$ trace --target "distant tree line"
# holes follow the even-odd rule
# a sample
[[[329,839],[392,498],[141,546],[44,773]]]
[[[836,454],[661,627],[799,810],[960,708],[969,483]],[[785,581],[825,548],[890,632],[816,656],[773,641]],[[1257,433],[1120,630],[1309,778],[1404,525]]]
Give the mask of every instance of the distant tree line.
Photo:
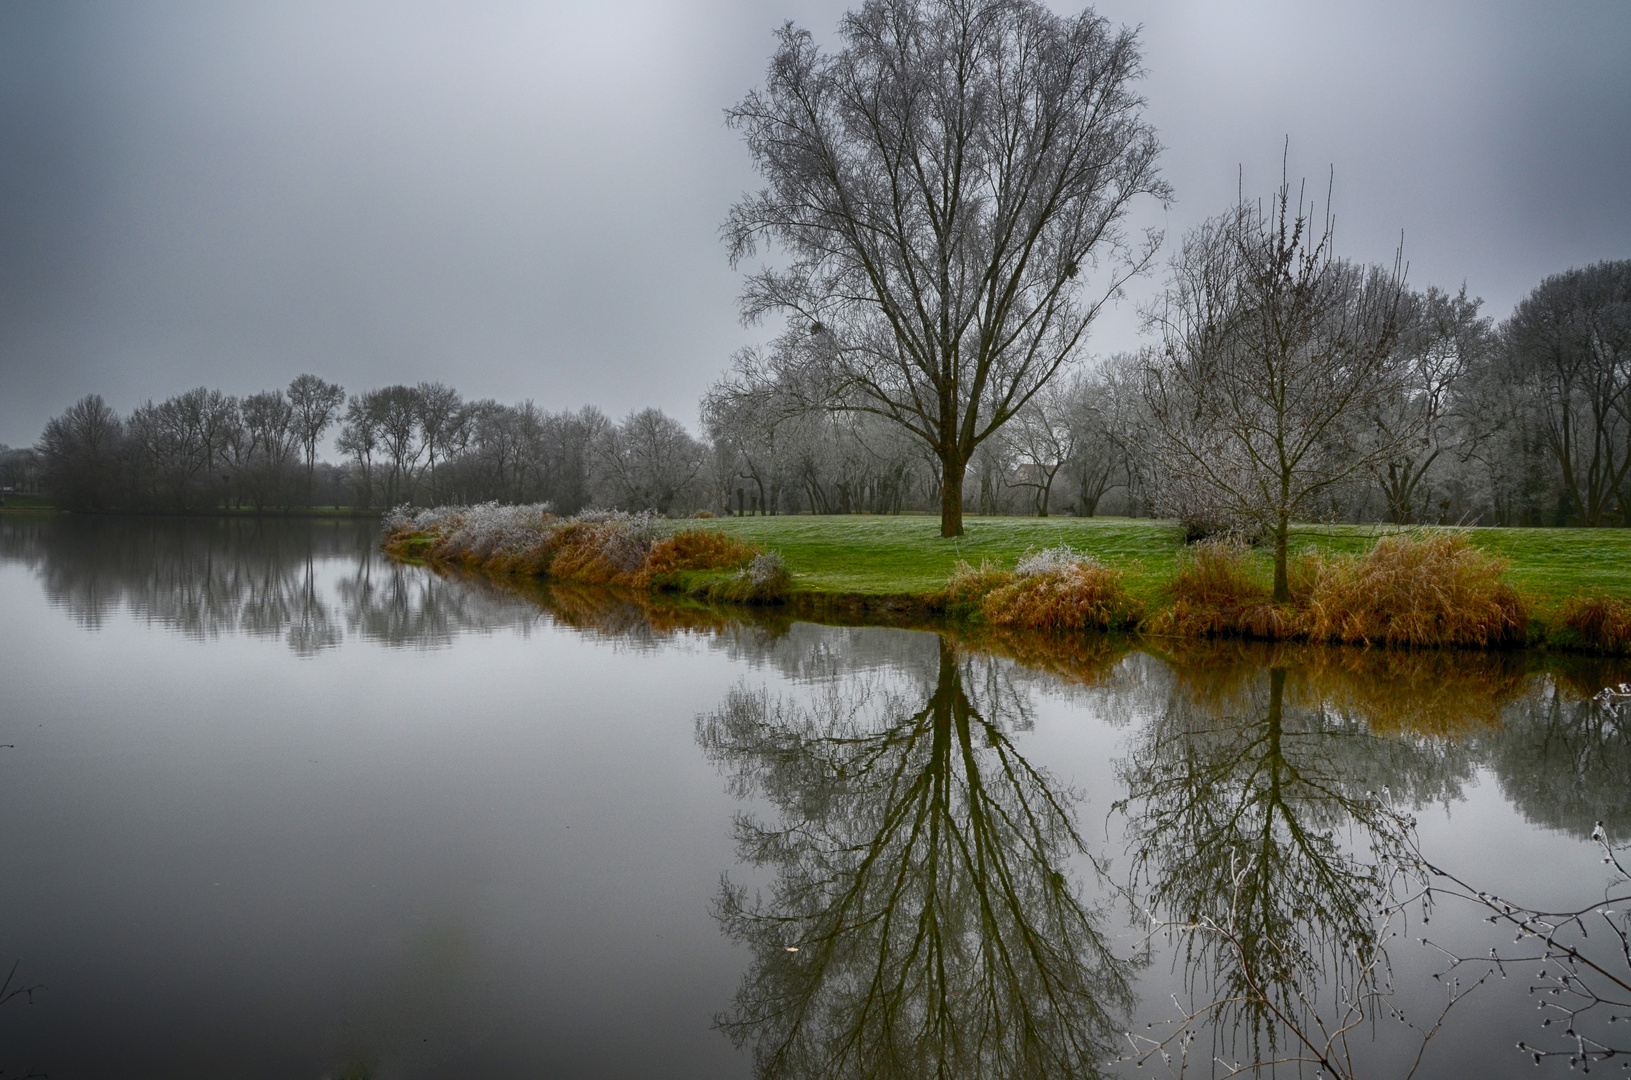
[[[529,402],[513,406],[490,400],[468,401],[444,384],[393,385],[348,397],[341,386],[302,374],[286,388],[237,397],[202,387],[120,416],[98,395],[87,395],[49,423],[29,460],[37,462],[39,485],[67,508],[84,511],[207,512],[220,509],[281,510],[318,506],[387,507],[406,502],[551,502],[567,513],[592,505],[621,505],[684,513],[710,503],[710,451],[674,420],[656,409],[636,411],[617,424],[593,407],[551,414]],[[319,460],[330,435],[343,460]]]
[[[0,443],[0,495],[15,493],[38,493],[41,489],[41,471],[39,454],[32,448],[13,448]]]
[[[1548,277],[1498,326],[1465,291],[1407,288],[1397,268],[1363,267],[1330,255],[1328,234],[1283,189],[1269,208],[1230,211],[1185,237],[1163,297],[1148,313],[1153,344],[1051,380],[971,455],[963,498],[980,514],[1170,515],[1200,534],[1230,529],[1270,540],[1289,519],[1559,526],[1631,525],[1631,261],[1606,262]],[[50,421],[34,449],[0,449],[0,489],[46,491],[72,510],[199,511],[488,501],[551,502],[564,514],[592,506],[656,509],[665,513],[895,513],[940,508],[944,468],[933,450],[899,424],[801,384],[810,368],[777,357],[808,342],[781,340],[765,353],[743,353],[701,400],[702,439],[656,408],[634,412],[617,423],[592,406],[552,413],[529,402],[468,401],[443,383],[389,386],[353,395],[315,376],[240,398],[202,387],[121,415],[92,394]],[[330,436],[342,459],[322,460]]]

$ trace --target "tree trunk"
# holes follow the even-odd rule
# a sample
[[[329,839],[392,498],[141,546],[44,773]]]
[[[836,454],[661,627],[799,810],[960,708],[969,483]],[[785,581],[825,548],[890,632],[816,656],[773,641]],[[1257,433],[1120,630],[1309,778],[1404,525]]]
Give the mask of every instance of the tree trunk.
[[[1289,515],[1282,514],[1278,517],[1275,533],[1275,561],[1272,603],[1285,603],[1290,601],[1287,561]]]
[[[946,538],[963,536],[963,486],[967,460],[942,454],[941,514],[941,537]]]

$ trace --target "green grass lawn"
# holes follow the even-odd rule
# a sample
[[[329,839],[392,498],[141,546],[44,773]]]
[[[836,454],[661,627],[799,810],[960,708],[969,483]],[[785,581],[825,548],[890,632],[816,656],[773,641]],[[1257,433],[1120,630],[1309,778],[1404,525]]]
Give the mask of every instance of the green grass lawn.
[[[964,537],[950,540],[940,538],[938,517],[925,515],[894,516],[802,516],[727,518],[694,522],[697,526],[715,528],[784,556],[797,588],[863,594],[925,593],[942,588],[958,559],[977,565],[984,559],[1006,569],[1027,551],[1065,544],[1130,571],[1130,586],[1143,600],[1155,600],[1173,572],[1182,537],[1174,524],[1143,519],[966,517]],[[1552,603],[1584,587],[1631,596],[1631,529],[1577,529],[1473,528],[1465,530],[1475,544],[1511,560],[1513,582]],[[1314,525],[1297,527],[1292,546],[1354,553],[1365,549],[1388,527]],[[1267,574],[1271,556],[1262,550],[1257,554]]]
[[[19,512],[55,512],[56,506],[53,500],[47,496],[36,494],[6,494],[0,506],[0,512],[8,511]]]

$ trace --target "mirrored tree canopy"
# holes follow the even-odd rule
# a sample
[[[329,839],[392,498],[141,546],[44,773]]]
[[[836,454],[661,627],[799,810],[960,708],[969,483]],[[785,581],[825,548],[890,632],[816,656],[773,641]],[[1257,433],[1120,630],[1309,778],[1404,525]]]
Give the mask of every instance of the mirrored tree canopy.
[[[765,892],[726,882],[716,910],[723,929],[751,948],[754,959],[733,1006],[718,1023],[740,1045],[752,1045],[758,1074],[765,1077],[848,1076],[953,1077],[1094,1075],[1131,1004],[1130,965],[1109,949],[1099,913],[1084,900],[1077,875],[1094,867],[1073,817],[1073,795],[1020,754],[1011,735],[1029,725],[1029,693],[1008,679],[1005,665],[988,657],[962,657],[944,637],[916,685],[903,688],[873,674],[828,681],[807,700],[780,699],[742,686],[698,722],[698,740],[742,795],[774,808],[766,817],[744,812],[735,827],[742,862],[772,879]]]

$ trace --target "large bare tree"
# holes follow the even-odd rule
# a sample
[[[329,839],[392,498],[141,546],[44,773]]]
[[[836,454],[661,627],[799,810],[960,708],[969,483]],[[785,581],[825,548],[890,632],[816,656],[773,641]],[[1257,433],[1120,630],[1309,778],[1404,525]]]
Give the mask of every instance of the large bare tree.
[[[1380,407],[1407,394],[1407,373],[1399,348],[1399,310],[1404,290],[1402,268],[1361,267],[1332,255],[1332,220],[1326,212],[1323,231],[1313,209],[1284,182],[1267,208],[1243,203],[1191,232],[1173,263],[1170,287],[1150,318],[1162,342],[1147,352],[1143,391],[1152,421],[1141,446],[1154,463],[1166,512],[1251,533],[1274,544],[1274,600],[1288,600],[1287,553],[1289,524],[1357,473],[1393,459],[1401,448],[1418,438],[1420,416],[1402,416],[1390,431],[1373,423]]]
[[[972,453],[1078,353],[1095,313],[1115,290],[1153,256],[1157,237],[1131,248],[1119,227],[1130,202],[1140,194],[1169,195],[1156,171],[1157,143],[1133,86],[1142,71],[1135,36],[1090,11],[1063,19],[1032,0],[871,0],[839,25],[844,48],[823,54],[807,31],[784,25],[764,86],[728,111],[769,186],[734,206],[725,227],[733,265],[772,242],[787,260],[749,275],[742,301],[746,320],[784,312],[801,344],[774,351],[782,363],[819,367],[829,405],[878,413],[927,442],[941,464],[942,536],[961,535],[963,478]],[[1109,278],[1084,302],[1084,271],[1103,264]]]

